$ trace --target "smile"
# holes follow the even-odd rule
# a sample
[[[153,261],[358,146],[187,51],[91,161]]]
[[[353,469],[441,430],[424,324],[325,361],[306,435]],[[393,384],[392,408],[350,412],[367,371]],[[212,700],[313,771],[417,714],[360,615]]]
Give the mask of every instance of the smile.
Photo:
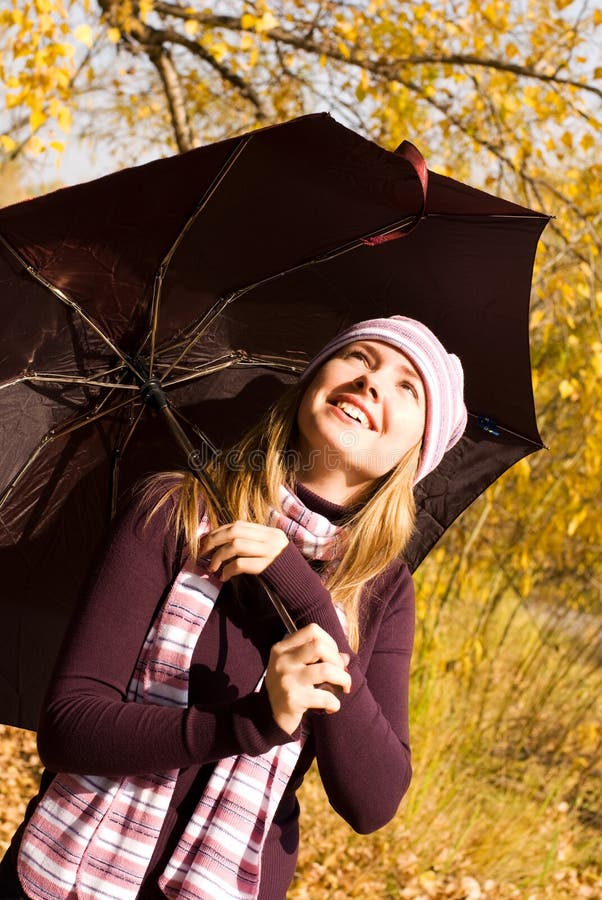
[[[331,405],[343,412],[346,417],[356,422],[364,428],[368,430],[372,430],[372,424],[366,413],[361,408],[350,402],[345,400],[333,401]]]

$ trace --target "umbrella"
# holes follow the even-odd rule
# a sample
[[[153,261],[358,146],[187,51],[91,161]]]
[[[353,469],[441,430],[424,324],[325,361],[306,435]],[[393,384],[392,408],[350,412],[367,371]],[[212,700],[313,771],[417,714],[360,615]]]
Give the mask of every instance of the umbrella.
[[[417,149],[405,142],[397,153],[388,152],[320,113],[59,191],[0,211],[0,298],[3,326],[0,354],[0,569],[3,587],[0,668],[0,719],[34,728],[52,661],[89,563],[124,489],[145,471],[186,464],[190,448],[223,448],[259,415],[330,336],[357,319],[400,313],[422,319],[464,363],[469,424],[464,438],[417,488],[418,530],[409,555],[413,569],[463,509],[513,463],[542,445],[535,418],[529,361],[528,312],[533,257],[548,217],[428,171]],[[183,441],[185,453],[166,438],[158,407]]]

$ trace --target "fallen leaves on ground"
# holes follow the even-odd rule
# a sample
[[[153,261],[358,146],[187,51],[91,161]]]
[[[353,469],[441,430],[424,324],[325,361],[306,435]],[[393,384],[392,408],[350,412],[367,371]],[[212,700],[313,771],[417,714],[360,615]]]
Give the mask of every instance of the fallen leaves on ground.
[[[602,881],[589,879],[571,867],[556,873],[548,884],[538,890],[526,891],[511,884],[503,884],[462,871],[470,862],[460,859],[454,871],[445,871],[445,850],[432,869],[422,870],[418,856],[409,849],[412,842],[410,834],[397,827],[395,847],[384,830],[368,837],[355,835],[328,807],[317,780],[310,776],[302,791],[305,795],[305,812],[302,818],[303,833],[298,872],[289,894],[289,900],[348,900],[355,897],[373,900],[566,900],[593,900],[602,896]],[[0,725],[0,852],[3,853],[22,818],[28,801],[36,793],[42,766],[37,755],[35,733]]]
[[[42,767],[36,750],[36,738],[34,733],[0,725],[0,850],[2,854],[22,819],[28,800],[36,794]]]

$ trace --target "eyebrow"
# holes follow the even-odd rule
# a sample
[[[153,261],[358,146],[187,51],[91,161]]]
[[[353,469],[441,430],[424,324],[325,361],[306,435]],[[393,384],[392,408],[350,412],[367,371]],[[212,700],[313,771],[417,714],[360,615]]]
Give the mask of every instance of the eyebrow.
[[[398,367],[399,372],[415,380],[422,382],[422,378],[421,377],[414,367],[411,367],[405,363],[401,363]]]
[[[398,364],[397,369],[399,373],[416,381],[422,384],[422,378],[413,365],[408,360]],[[378,352],[371,346],[372,342],[360,340],[352,343],[357,344],[368,351],[373,353]]]

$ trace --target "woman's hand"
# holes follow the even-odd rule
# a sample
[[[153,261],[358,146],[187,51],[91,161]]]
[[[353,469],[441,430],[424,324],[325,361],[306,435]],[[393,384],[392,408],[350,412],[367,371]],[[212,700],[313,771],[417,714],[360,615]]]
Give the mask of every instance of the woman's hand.
[[[317,624],[310,624],[276,644],[272,648],[266,673],[265,682],[274,718],[278,725],[289,734],[293,733],[299,725],[304,713],[309,709],[322,709],[329,713],[338,712],[341,703],[331,692],[316,687],[326,682],[340,686],[346,694],[351,691],[351,678],[346,669],[349,659],[346,654],[341,654],[333,638]]]
[[[203,556],[212,557],[207,569],[213,573],[219,572],[220,579],[225,582],[235,575],[246,574],[258,575],[269,566],[288,544],[288,540],[281,529],[250,522],[240,520],[215,528],[201,540],[200,551]]]

